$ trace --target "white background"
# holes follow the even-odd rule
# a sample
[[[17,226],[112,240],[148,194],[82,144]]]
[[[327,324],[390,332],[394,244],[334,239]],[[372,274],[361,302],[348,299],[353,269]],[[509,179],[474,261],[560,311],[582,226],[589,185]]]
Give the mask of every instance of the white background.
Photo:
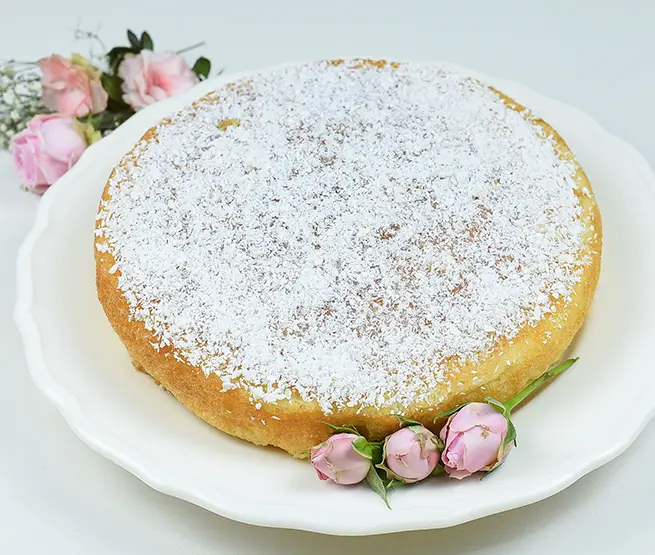
[[[444,553],[452,555],[517,553],[521,555],[655,553],[652,525],[655,518],[655,423],[651,423],[627,453],[556,496],[535,505],[446,530],[429,531],[363,538],[336,538],[301,532],[262,529],[231,522],[184,502],[161,495],[83,445],[31,383],[11,315],[15,292],[15,255],[38,206],[38,197],[20,191],[6,152],[0,154],[0,554],[99,555],[223,554]],[[197,1],[81,0],[0,0],[0,58],[35,59],[50,53],[88,52],[86,44],[72,41],[75,27],[99,31],[107,45],[122,43],[125,27],[149,30],[158,49],[178,49],[204,39],[207,44],[199,51],[230,72],[295,60],[349,55],[451,61],[488,74],[515,80],[587,112],[611,132],[637,147],[655,165],[655,3],[648,1],[477,1],[457,2],[277,1],[201,2]],[[562,430],[562,436],[551,441],[573,442],[585,430]],[[607,419],[622,417],[612,412],[609,398]]]

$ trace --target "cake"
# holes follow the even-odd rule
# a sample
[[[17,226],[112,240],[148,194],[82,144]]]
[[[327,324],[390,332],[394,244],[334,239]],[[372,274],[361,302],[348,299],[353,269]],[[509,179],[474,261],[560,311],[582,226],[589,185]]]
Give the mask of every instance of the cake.
[[[601,220],[588,179],[565,142],[551,126],[516,101],[471,76],[438,65],[351,59],[298,64],[260,73],[222,86],[149,130],[112,171],[100,201],[95,237],[98,297],[109,320],[139,370],[146,372],[196,415],[218,429],[259,445],[277,446],[300,458],[332,433],[324,423],[353,426],[375,441],[399,428],[397,413],[435,429],[434,415],[465,402],[509,398],[560,359],[584,321],[596,287],[601,257]]]

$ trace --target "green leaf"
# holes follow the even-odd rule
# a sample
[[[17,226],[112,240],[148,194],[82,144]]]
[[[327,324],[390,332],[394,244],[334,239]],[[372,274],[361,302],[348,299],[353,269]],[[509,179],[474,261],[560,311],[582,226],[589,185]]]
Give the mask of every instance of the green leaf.
[[[436,465],[435,469],[431,472],[430,476],[434,477],[439,475],[445,472],[445,468],[442,463],[440,463]]]
[[[385,483],[378,473],[372,462],[366,478],[367,481],[372,490],[380,496],[383,500],[388,508],[391,509],[387,497],[387,489]]]
[[[110,97],[108,100],[107,109],[102,113],[103,117],[102,130],[113,130],[125,121],[136,112],[121,99],[117,101]]]
[[[416,425],[422,425],[420,422],[410,419],[407,418],[402,415],[398,414],[391,414],[391,416],[397,417],[400,422],[401,426]]]
[[[80,121],[91,126],[96,129],[99,128],[103,118],[102,114],[98,114],[94,115],[90,114],[83,118],[79,118],[79,122]]]
[[[403,478],[395,473],[385,465],[386,460],[375,465],[376,468],[383,472],[386,477],[385,482],[391,481],[400,482],[404,484],[406,483]]]
[[[134,48],[122,46],[118,46],[111,49],[106,55],[109,61],[112,62],[116,57],[123,56],[127,53],[134,53]]]
[[[206,57],[201,57],[197,59],[192,68],[192,71],[201,79],[205,79],[208,77],[211,67],[211,63]]]
[[[370,444],[365,438],[360,436],[352,443],[354,450],[367,459],[372,460],[373,456],[373,450]]]
[[[334,432],[341,433],[353,433],[358,435],[362,435],[353,427],[343,426],[339,426],[331,424],[327,422],[322,421],[318,421],[321,423],[327,426],[333,430]]]
[[[433,422],[436,422],[438,419],[450,416],[455,413],[468,404],[469,403],[463,403],[449,410],[438,414],[434,417]]]
[[[92,124],[87,122],[87,123],[82,125],[84,135],[87,145],[91,145],[98,141],[102,138],[102,134],[100,130],[95,128]]]
[[[122,97],[123,93],[122,88],[122,80],[117,76],[110,75],[104,72],[101,77],[101,82],[103,87],[106,91],[111,99],[119,103],[124,104]]]
[[[385,459],[379,463],[374,466],[384,473],[385,478],[385,482],[390,480],[391,481],[400,481],[403,479],[397,475],[385,465]]]
[[[438,451],[443,451],[445,447],[444,443],[439,436],[435,435],[434,436],[431,440],[434,445],[440,450]]]
[[[510,415],[510,409],[503,403],[491,397],[486,397],[485,400],[487,403],[497,408],[506,419],[508,424],[508,431],[503,445],[503,449],[507,447],[512,441],[516,446],[516,438],[517,434],[515,426],[512,421]]]
[[[499,412],[505,416],[506,416],[510,413],[509,412],[506,406],[502,402],[495,399],[491,397],[486,397],[485,400],[488,404],[496,408]]]
[[[119,46],[111,49],[106,55],[110,70],[112,74],[115,74],[120,64],[123,60],[126,54],[131,53],[136,53],[135,49],[129,47]]]
[[[515,447],[517,444],[516,440],[517,434],[516,429],[513,423],[509,417],[506,417],[508,424],[508,430],[506,438],[504,443],[503,448],[506,448],[510,443],[514,442]]]
[[[129,42],[132,47],[133,48],[138,50],[136,51],[141,51],[141,44],[136,34],[130,30],[127,30],[127,35]]]
[[[372,459],[371,459],[374,464],[378,464],[382,462],[384,456],[383,451],[383,442],[368,442],[372,450]]]
[[[144,49],[152,51],[154,48],[153,42],[148,32],[144,30],[141,36],[140,43],[141,49]]]
[[[138,53],[138,50],[131,47],[119,46],[111,49],[106,55],[110,70],[111,75],[117,72],[118,68],[124,59],[126,54],[134,54]]]
[[[386,486],[387,490],[391,489],[395,487],[408,485],[407,483],[399,480],[390,480]]]
[[[102,113],[103,119],[100,124],[99,129],[104,132],[108,131],[112,131],[130,118],[135,112],[128,107],[128,109],[124,109],[120,104],[109,98],[108,105],[108,109]]]

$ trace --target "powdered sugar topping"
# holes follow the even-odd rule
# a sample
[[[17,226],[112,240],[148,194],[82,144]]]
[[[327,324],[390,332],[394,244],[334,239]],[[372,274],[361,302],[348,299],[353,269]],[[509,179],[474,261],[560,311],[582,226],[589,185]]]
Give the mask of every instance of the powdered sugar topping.
[[[574,163],[559,159],[551,141],[529,119],[507,107],[496,93],[473,79],[426,63],[353,69],[354,61],[339,65],[323,62],[278,69],[218,90],[195,108],[184,110],[157,128],[157,139],[137,145],[138,166],[131,160],[119,168],[110,183],[111,200],[103,203],[99,216],[97,247],[114,255],[119,283],[135,319],[143,321],[156,337],[155,348],[175,346],[177,357],[221,377],[224,388],[245,387],[255,403],[290,399],[293,391],[329,412],[345,406],[404,406],[423,400],[444,378],[442,362],[454,358],[464,363],[486,353],[501,336],[510,338],[554,309],[552,298],[568,297],[581,274],[579,262],[582,245],[581,207],[575,194]]]

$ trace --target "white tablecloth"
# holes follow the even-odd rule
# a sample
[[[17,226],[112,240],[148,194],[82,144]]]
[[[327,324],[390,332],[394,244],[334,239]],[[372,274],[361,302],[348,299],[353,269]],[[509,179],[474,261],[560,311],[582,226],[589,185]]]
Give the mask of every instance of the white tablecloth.
[[[0,509],[0,554],[94,555],[243,553],[250,554],[416,553],[549,555],[553,553],[605,554],[654,552],[655,486],[655,423],[651,423],[627,453],[558,495],[538,504],[450,529],[364,538],[336,538],[300,532],[256,528],[229,521],[181,501],[159,494],[83,445],[31,383],[12,315],[15,292],[15,254],[33,219],[39,198],[20,191],[7,154],[0,153]],[[211,58],[215,66],[237,71],[293,60],[354,55],[408,59],[447,60],[491,74],[523,82],[538,91],[583,109],[615,134],[636,146],[652,164],[655,160],[655,31],[655,2],[562,1],[376,2],[333,0],[329,2],[277,1],[203,2],[112,0],[102,4],[79,0],[29,0],[0,6],[0,58],[34,59],[52,52],[88,51],[85,44],[72,41],[76,25],[91,31],[98,28],[107,45],[123,42],[124,27],[150,31],[157,48],[177,49],[204,39],[208,44],[198,52]],[[571,442],[585,430],[571,430],[557,441]]]

